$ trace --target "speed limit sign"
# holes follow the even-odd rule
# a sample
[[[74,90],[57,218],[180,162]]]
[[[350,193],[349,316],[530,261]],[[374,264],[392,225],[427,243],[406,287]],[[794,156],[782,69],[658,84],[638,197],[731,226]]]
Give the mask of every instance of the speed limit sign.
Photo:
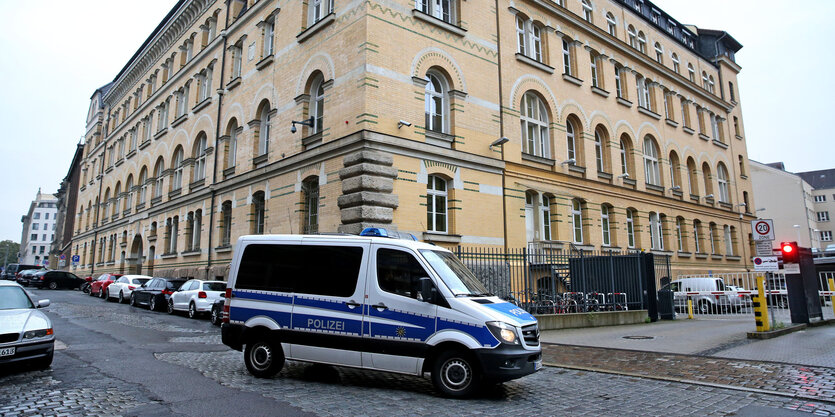
[[[771,241],[775,240],[773,224],[773,220],[769,219],[759,219],[751,221],[753,238],[754,241]]]

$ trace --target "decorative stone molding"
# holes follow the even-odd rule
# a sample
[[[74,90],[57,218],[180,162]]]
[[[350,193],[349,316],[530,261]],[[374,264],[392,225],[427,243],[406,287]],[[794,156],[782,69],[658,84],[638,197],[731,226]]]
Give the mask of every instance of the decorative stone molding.
[[[347,156],[343,160],[344,168],[339,171],[339,175],[342,182],[342,195],[338,197],[337,203],[340,208],[342,224],[338,228],[338,232],[345,233],[358,234],[363,228],[379,226],[392,228],[393,210],[398,207],[399,200],[397,195],[392,194],[394,180],[397,176],[397,169],[393,167],[393,159],[391,155],[377,151],[363,150]]]

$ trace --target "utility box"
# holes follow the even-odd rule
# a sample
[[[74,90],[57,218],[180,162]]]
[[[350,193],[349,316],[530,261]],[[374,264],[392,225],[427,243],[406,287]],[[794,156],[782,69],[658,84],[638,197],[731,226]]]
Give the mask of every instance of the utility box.
[[[800,273],[786,273],[786,286],[792,324],[809,323],[812,318],[823,319],[818,286],[814,263],[810,248],[798,248],[798,261]],[[788,269],[785,264],[784,268]]]

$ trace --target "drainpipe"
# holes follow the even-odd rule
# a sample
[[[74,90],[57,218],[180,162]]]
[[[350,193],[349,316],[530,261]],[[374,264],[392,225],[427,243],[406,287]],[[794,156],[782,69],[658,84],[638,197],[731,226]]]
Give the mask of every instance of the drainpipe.
[[[498,66],[497,70],[498,76],[499,113],[500,123],[500,133],[499,138],[504,137],[504,133],[503,100],[503,91],[501,65],[502,61],[501,48],[500,23],[499,1],[495,0],[496,18],[497,44]],[[503,168],[501,175],[502,183],[502,191],[503,231],[503,240],[504,252],[507,253],[508,249],[508,225],[507,208],[505,191],[506,187],[506,172]],[[501,160],[505,161],[505,152],[504,143],[501,146]]]

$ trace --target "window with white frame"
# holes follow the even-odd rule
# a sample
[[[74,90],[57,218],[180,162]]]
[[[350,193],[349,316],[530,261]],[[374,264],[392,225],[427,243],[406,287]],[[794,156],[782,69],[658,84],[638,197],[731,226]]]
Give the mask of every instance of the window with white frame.
[[[138,188],[138,204],[145,204],[147,195],[147,184],[146,186],[147,178],[147,171],[145,167],[143,167],[140,173],[139,180],[137,184]]]
[[[817,221],[820,222],[828,222],[830,219],[828,211],[822,211],[816,213]]]
[[[651,103],[650,90],[648,82],[646,78],[642,76],[638,75],[636,78],[638,101],[638,105],[646,109],[651,109]]]
[[[633,25],[629,25],[627,29],[627,30],[629,45],[633,48],[638,50],[637,33],[635,29]]]
[[[571,209],[571,223],[573,234],[572,232],[573,243],[577,243],[579,244],[583,243],[583,223],[582,212],[583,206],[582,202],[578,199],[573,199]]]
[[[588,0],[582,0],[583,18],[585,20],[590,23],[593,23],[593,7],[590,1]]]
[[[267,104],[262,107],[259,119],[260,121],[260,130],[258,136],[258,156],[267,154],[269,147],[270,123],[270,115],[271,111],[268,104]]]
[[[709,118],[711,126],[711,130],[713,139],[717,141],[720,141],[720,133],[718,120],[716,115],[712,113],[709,113]]]
[[[644,157],[646,181],[647,184],[659,186],[661,185],[660,180],[658,151],[654,141],[650,136],[646,136],[644,140],[643,153]]]
[[[591,50],[590,55],[590,59],[591,79],[593,87],[602,88],[601,77],[600,78],[601,73],[598,67],[599,56],[600,55]]]
[[[166,100],[159,106],[158,115],[158,121],[157,125],[158,127],[158,131],[164,130],[168,125],[168,112],[170,100]]]
[[[202,214],[202,210],[197,209],[194,213],[192,220],[191,229],[191,250],[199,250],[201,245]]]
[[[143,143],[146,142],[150,141],[151,137],[152,121],[151,115],[150,115],[143,120]],[[136,148],[132,148],[133,151]]]
[[[129,210],[132,208],[133,198],[133,190],[134,186],[133,183],[133,178],[132,176],[127,179],[125,190],[125,197],[124,210]]]
[[[198,101],[202,101],[209,98],[211,95],[212,71],[211,66],[202,73],[199,79],[200,81],[200,95]]]
[[[673,68],[674,72],[679,73],[680,73],[680,61],[677,54],[672,52],[671,59],[673,63]]]
[[[527,20],[521,15],[517,15],[516,20],[517,42],[517,52],[539,62],[543,62],[542,49],[542,30],[540,26],[536,24],[531,20]]]
[[[649,229],[650,235],[651,248],[657,250],[664,250],[663,244],[662,229],[660,218],[658,214],[654,212],[649,212],[649,221],[650,225]]]
[[[138,136],[137,131],[138,127],[137,127],[133,129],[132,128],[129,134],[128,149],[132,151],[136,149]]]
[[[232,65],[231,78],[234,79],[241,77],[243,48],[242,43],[238,42],[231,49],[232,61]]]
[[[599,128],[595,130],[595,157],[597,169],[598,172],[605,172],[604,154],[603,143],[603,139]]]
[[[315,176],[309,178],[303,182],[302,187],[304,208],[303,228],[302,233],[307,234],[318,233],[319,229],[318,217],[319,205],[319,178]]]
[[[616,93],[618,98],[625,98],[624,93],[623,74],[622,76],[623,67],[616,63],[615,68],[615,81]]]
[[[183,153],[182,149],[178,149],[175,153],[172,162],[173,175],[172,178],[171,190],[177,190],[182,187],[183,169]]]
[[[573,120],[566,120],[566,141],[567,159],[576,161],[577,157],[576,146],[576,132]]]
[[[425,13],[450,24],[457,24],[457,10],[455,10],[457,1],[455,0],[416,0],[415,8]]]
[[[709,226],[708,234],[709,242],[711,250],[711,254],[718,254],[715,239],[716,241],[716,235],[715,237],[716,230],[716,226],[714,223],[710,223]]]
[[[448,229],[447,217],[448,209],[447,203],[448,199],[447,182],[444,178],[436,175],[428,175],[427,192],[427,225],[428,231],[442,233],[447,233]]]
[[[265,194],[262,190],[253,194],[252,199],[252,210],[253,218],[252,229],[252,234],[264,234],[265,230]]]
[[[201,134],[197,142],[194,155],[195,161],[194,165],[192,182],[202,180],[205,178],[206,164],[207,139],[205,134]]]
[[[564,74],[574,76],[574,71],[572,66],[573,56],[573,50],[572,41],[564,37],[562,39],[562,52],[564,68]]]
[[[232,211],[232,205],[231,201],[224,201],[221,206],[221,233],[220,246],[229,246],[231,242]]]
[[[237,124],[234,120],[229,129],[229,136],[227,148],[226,160],[226,164],[227,168],[230,168],[236,166],[236,158],[238,129]]]
[[[448,133],[447,125],[448,115],[448,90],[446,79],[440,74],[431,70],[426,77],[428,81],[425,88],[425,122],[426,130],[435,132]]]
[[[604,204],[601,207],[601,218],[602,240],[602,246],[611,246],[610,223],[610,210],[608,205]]]
[[[719,201],[725,203],[730,203],[730,199],[728,179],[728,173],[726,168],[724,164],[720,162],[717,167],[717,171],[719,194]]]
[[[815,195],[814,198],[815,203],[826,202],[826,195]]]
[[[715,94],[715,83],[714,79],[711,74],[708,78],[708,90],[711,94]]]
[[[658,42],[654,43],[654,47],[656,55],[656,60],[658,63],[663,65],[663,61],[664,51],[662,45]]]
[[[645,54],[647,53],[646,44],[646,37],[642,31],[639,31],[638,34],[637,38],[638,48],[637,48],[641,53]]]
[[[696,253],[702,253],[701,246],[700,247],[701,222],[697,220],[694,220],[693,225],[694,244],[694,248]]]
[[[548,113],[544,104],[540,98],[532,92],[528,92],[522,97],[521,126],[522,134],[523,152],[529,154],[549,158],[551,157],[549,144]]]
[[[627,160],[628,146],[622,138],[619,144],[619,153],[620,157],[621,167],[622,168],[621,173],[628,176],[629,172]]]
[[[540,212],[540,222],[542,230],[542,240],[551,240],[551,208],[550,199],[547,195],[543,194],[541,195]]]
[[[263,22],[262,31],[263,29],[262,52],[262,57],[267,57],[274,54],[274,43],[275,17],[271,15],[268,19]]]
[[[524,55],[528,55],[527,51],[529,47],[528,45],[527,26],[527,22],[521,15],[517,15],[516,18],[517,47],[517,53]]]
[[[310,95],[309,116],[313,118],[313,125],[311,128],[311,134],[315,134],[321,132],[323,128],[324,100],[324,80],[322,75],[320,73],[311,85]]]
[[[703,86],[702,84],[703,89],[708,90],[709,86],[709,79],[707,74],[704,70],[702,73],[702,78]]]
[[[676,230],[677,250],[682,253],[684,250],[683,229],[684,227],[684,219],[680,217],[676,219]]]
[[[820,240],[823,241],[827,242],[832,241],[832,232],[830,231],[820,231]]]
[[[688,64],[688,77],[690,81],[691,82],[695,83],[695,70],[692,64]]]
[[[154,175],[155,175],[154,184],[154,198],[158,198],[162,197],[163,192],[164,170],[163,162],[161,160],[157,163]]]
[[[731,228],[729,225],[724,225],[723,227],[725,246],[725,256],[734,256],[733,238]]]
[[[630,209],[626,209],[626,224],[627,240],[627,244],[628,248],[635,248],[636,244],[635,235],[635,226],[634,222],[635,214],[634,210]]]
[[[607,25],[607,29],[608,33],[612,36],[617,37],[617,22],[614,15],[610,12],[607,12],[606,17]]]

